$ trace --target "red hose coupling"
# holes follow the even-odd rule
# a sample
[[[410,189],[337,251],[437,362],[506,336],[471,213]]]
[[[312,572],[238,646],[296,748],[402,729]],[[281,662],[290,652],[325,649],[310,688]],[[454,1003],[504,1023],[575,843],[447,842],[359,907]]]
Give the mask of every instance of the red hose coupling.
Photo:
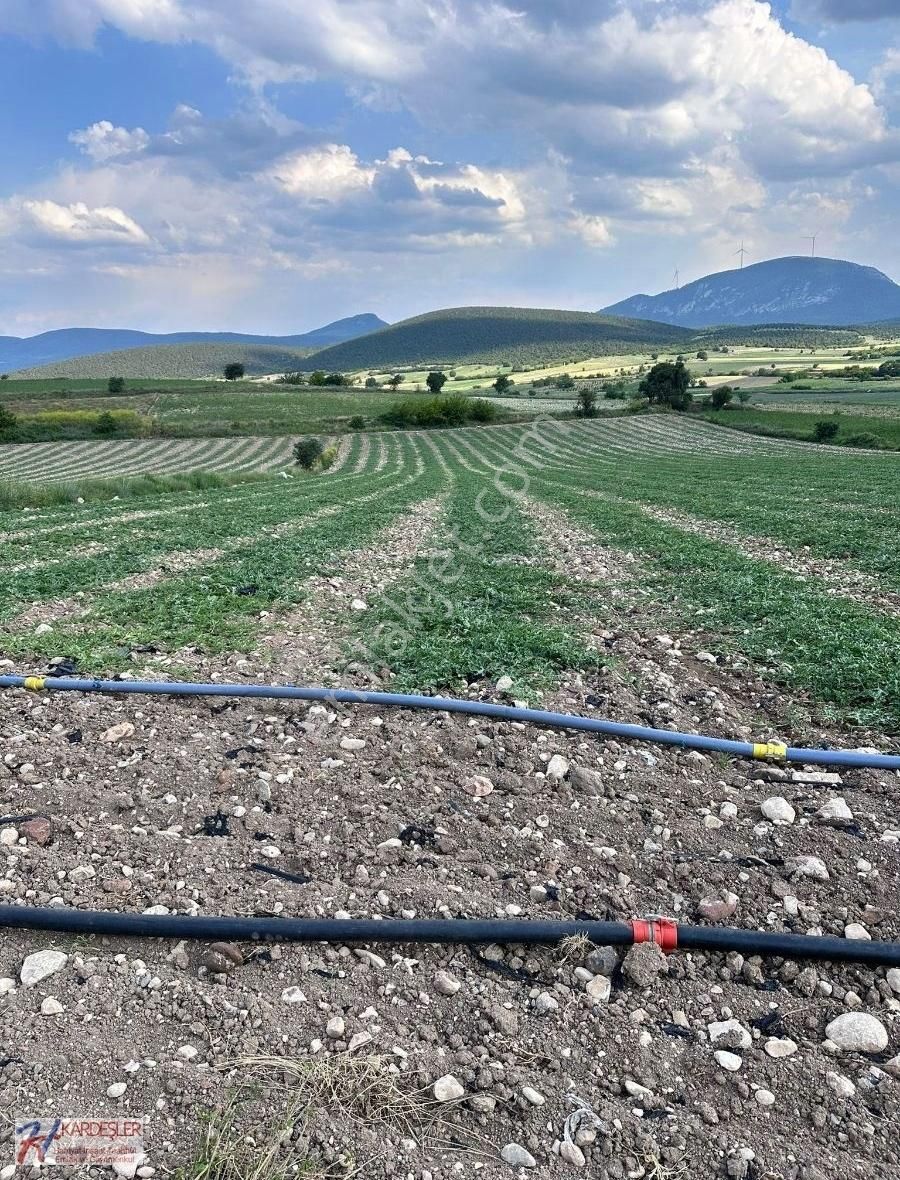
[[[657,944],[663,952],[667,954],[677,949],[678,943],[678,926],[675,920],[668,918],[656,918],[647,920],[632,920],[630,924],[632,929],[634,944],[645,942],[652,942]]]

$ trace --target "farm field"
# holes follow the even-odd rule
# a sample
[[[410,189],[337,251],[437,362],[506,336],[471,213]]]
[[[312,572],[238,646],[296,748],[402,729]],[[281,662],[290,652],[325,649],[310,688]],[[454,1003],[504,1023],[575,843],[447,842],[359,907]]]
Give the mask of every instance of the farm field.
[[[0,512],[0,662],[39,675],[61,657],[83,675],[444,692],[742,739],[900,751],[900,570],[897,565],[900,456],[760,438],[671,414],[581,421],[552,418],[471,429],[347,434],[329,472],[79,505]],[[562,947],[265,945],[214,947],[8,931],[1,969],[51,945],[69,957],[37,990],[13,986],[2,1011],[36,1051],[2,1079],[16,1103],[61,1098],[46,1068],[58,1039],[45,991],[80,1032],[66,1039],[66,1102],[87,1108],[113,1082],[125,1083],[123,1107],[146,1112],[151,1159],[182,1180],[198,1173],[198,1110],[228,1110],[241,1084],[266,1094],[253,1123],[302,1177],[388,1174],[401,1158],[416,1174],[510,1177],[499,1147],[515,1142],[548,1178],[578,1174],[553,1145],[578,1096],[590,1105],[579,1149],[585,1175],[716,1176],[735,1144],[752,1144],[760,1175],[777,1175],[788,1152],[870,1180],[895,1156],[896,1096],[885,1084],[871,1134],[845,1134],[871,1117],[870,1056],[826,1051],[823,1030],[835,1015],[865,1005],[896,1038],[896,999],[882,969],[714,954]],[[34,693],[6,691],[0,729],[3,806],[17,841],[2,873],[4,902],[191,914],[547,918],[667,913],[685,922],[840,935],[853,922],[881,940],[900,937],[900,864],[895,773],[849,769],[824,782],[770,764],[447,714],[253,700]],[[303,1080],[302,1135],[278,1139],[286,1068]],[[106,453],[63,443],[71,468],[114,468],[126,451]],[[166,447],[290,446],[287,438],[162,444]],[[834,1103],[833,1072],[853,1080],[834,1123],[817,1116]],[[463,1092],[451,1106],[434,1101],[435,1084],[451,1075]],[[886,1078],[900,1069],[894,1044],[876,1058]],[[792,821],[770,823],[768,804],[783,797]],[[739,1039],[714,1043],[720,1018]],[[824,868],[817,878],[800,871],[813,855]]]
[[[752,406],[722,411],[704,410],[704,416],[707,420],[738,430],[762,434],[772,433],[784,438],[812,441],[816,423],[822,420],[838,424],[838,433],[833,441],[834,445],[850,445],[900,450],[900,412],[892,412],[891,407],[883,407],[880,413],[856,413],[853,406],[840,402],[831,402],[819,407],[811,403],[802,408],[782,409],[774,406],[757,410]]]

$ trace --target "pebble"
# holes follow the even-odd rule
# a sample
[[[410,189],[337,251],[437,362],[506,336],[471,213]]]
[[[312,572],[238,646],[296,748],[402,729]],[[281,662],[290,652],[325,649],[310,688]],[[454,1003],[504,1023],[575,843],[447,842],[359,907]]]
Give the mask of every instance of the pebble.
[[[505,675],[499,678],[495,686],[495,690],[499,693],[506,693],[513,689],[514,683],[512,677]]]
[[[795,783],[813,785],[842,786],[842,780],[838,773],[819,771],[795,770],[791,772],[791,781]]]
[[[52,626],[46,623],[39,623],[34,632],[35,636],[40,636],[52,632]]]
[[[64,1007],[55,997],[49,996],[41,1002],[41,1011],[43,1015],[51,1016],[60,1014],[64,1012]]]
[[[890,987],[895,993],[900,994],[900,968],[895,967],[888,970],[886,975],[887,981]]]
[[[844,935],[847,939],[856,940],[867,940],[871,941],[871,935],[862,923],[849,923],[844,928]]]
[[[353,1035],[350,1039],[348,1046],[348,1051],[352,1053],[364,1045],[370,1043],[373,1039],[372,1034],[367,1031],[362,1031]]]
[[[463,785],[465,791],[474,797],[479,798],[489,796],[494,790],[494,785],[491,780],[484,776],[476,775],[466,779]]]
[[[827,1039],[843,1051],[850,1051],[874,1053],[883,1051],[888,1045],[888,1034],[880,1020],[869,1014],[857,1011],[841,1014],[828,1024],[825,1031]]]
[[[492,1096],[487,1094],[479,1093],[469,1097],[468,1102],[469,1106],[478,1113],[487,1114],[493,1113],[496,1107],[497,1100]]]
[[[732,1048],[749,1049],[752,1044],[752,1037],[749,1031],[741,1025],[739,1021],[733,1018],[723,1021],[713,1022],[708,1025],[708,1032],[712,1043],[725,1038]]]
[[[552,756],[547,765],[546,770],[547,777],[558,781],[564,779],[569,771],[569,764],[567,760],[560,755],[556,754]]]
[[[110,727],[101,734],[100,741],[109,744],[115,743],[133,735],[135,731],[134,725],[126,720]]]
[[[566,1162],[576,1167],[580,1168],[586,1166],[586,1158],[583,1151],[573,1141],[565,1140],[560,1147],[560,1157]]]
[[[366,747],[366,740],[364,739],[349,737],[343,737],[339,744],[341,749],[348,751],[359,751]]]
[[[338,1015],[330,1018],[326,1026],[326,1034],[330,1039],[339,1040],[345,1035],[345,1022],[344,1018]]]
[[[816,812],[817,817],[826,821],[830,820],[849,821],[853,819],[853,813],[843,797],[836,797],[825,802]]]
[[[768,1056],[775,1059],[787,1057],[792,1055],[797,1052],[798,1047],[796,1043],[789,1038],[780,1038],[772,1037],[767,1040],[765,1044],[764,1049]]]
[[[532,1087],[528,1086],[523,1086],[521,1091],[522,1095],[531,1105],[536,1107],[543,1106],[546,1101],[545,1097]]]
[[[506,1144],[502,1149],[500,1153],[501,1159],[511,1167],[520,1167],[533,1168],[537,1167],[537,1161],[525,1148],[514,1142]]]
[[[28,840],[41,846],[45,846],[49,843],[51,836],[51,824],[48,818],[41,816],[36,816],[22,823],[20,830],[20,835],[25,836]]]
[[[17,829],[13,827],[5,827],[0,832],[0,845],[10,847],[16,844],[19,838],[19,833]]]
[[[819,880],[826,881],[830,879],[829,871],[825,863],[821,858],[810,855],[803,855],[791,858],[786,862],[786,866],[793,875]]]
[[[439,994],[447,996],[453,996],[459,991],[462,985],[459,981],[446,971],[437,971],[433,980],[434,988]]]
[[[301,989],[295,985],[284,989],[281,994],[281,998],[284,1003],[290,1004],[303,1003],[307,1002],[307,998]]]
[[[584,964],[587,969],[596,974],[610,976],[614,973],[618,966],[619,958],[617,950],[611,946],[593,947],[585,957]]]
[[[68,955],[63,952],[55,950],[43,950],[28,955],[23,962],[20,972],[20,980],[24,986],[30,987],[35,985],[61,969],[68,962]]]
[[[362,600],[358,598],[354,598],[351,603],[351,609],[355,611],[364,611],[368,610],[367,604]]]
[[[534,1001],[535,1010],[540,1014],[545,1015],[560,1008],[558,1002],[550,993],[545,991],[539,994]]]
[[[11,993],[15,990],[15,979],[8,977],[0,977],[0,996]]]
[[[767,799],[761,804],[760,809],[763,815],[775,824],[784,826],[793,824],[796,817],[796,812],[789,802],[784,797],[776,796]]]
[[[756,1091],[754,1096],[757,1103],[761,1106],[768,1107],[773,1105],[775,1101],[775,1096],[770,1090],[760,1088]]]
[[[724,1050],[717,1050],[714,1055],[717,1062],[721,1067],[730,1072],[736,1072],[741,1069],[744,1060],[737,1054]]]
[[[853,1097],[856,1092],[856,1086],[850,1079],[834,1071],[828,1071],[826,1074],[826,1082],[835,1093],[841,1098],[848,1099]]]
[[[611,992],[611,982],[608,976],[600,975],[596,975],[586,984],[585,991],[592,1001],[598,1004],[605,1003],[609,1000]]]
[[[737,908],[739,901],[738,896],[731,892],[727,892],[724,899],[704,898],[698,904],[698,914],[709,921],[723,921],[733,916]]]
[[[107,1088],[106,1093],[108,1097],[115,1099],[122,1097],[125,1093],[127,1089],[127,1083],[123,1082],[117,1082],[112,1084]]]
[[[180,1046],[177,1050],[177,1056],[185,1060],[194,1060],[199,1054],[198,1050],[195,1046],[188,1044]]]
[[[441,1103],[456,1101],[462,1098],[465,1093],[464,1087],[453,1075],[447,1074],[438,1079],[433,1086],[433,1093],[435,1100]]]

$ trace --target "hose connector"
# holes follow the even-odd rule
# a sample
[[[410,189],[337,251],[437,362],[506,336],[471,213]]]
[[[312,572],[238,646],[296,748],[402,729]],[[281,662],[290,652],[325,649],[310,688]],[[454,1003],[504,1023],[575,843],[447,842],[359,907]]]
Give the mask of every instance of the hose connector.
[[[666,955],[672,952],[678,948],[678,925],[675,919],[660,917],[640,920],[632,920],[630,924],[632,929],[634,944],[645,942],[656,943]]]
[[[787,748],[786,744],[779,741],[769,741],[762,743],[753,743],[752,755],[754,759],[770,759],[780,761],[785,761],[787,757]]]
[[[26,690],[34,692],[42,691],[45,687],[45,677],[35,676],[29,676],[24,678],[23,686]]]

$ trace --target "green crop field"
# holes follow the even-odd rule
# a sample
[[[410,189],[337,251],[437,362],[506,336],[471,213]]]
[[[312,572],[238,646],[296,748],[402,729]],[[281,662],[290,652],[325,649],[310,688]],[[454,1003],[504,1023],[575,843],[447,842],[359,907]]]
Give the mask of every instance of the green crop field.
[[[823,448],[729,432],[694,418],[659,415],[588,422],[548,420],[475,429],[348,435],[332,470],[311,477],[296,471],[246,484],[145,495],[133,504],[105,502],[0,513],[0,652],[23,667],[41,668],[50,656],[69,656],[83,672],[110,673],[133,666],[137,648],[142,668],[188,650],[208,656],[246,650],[306,596],[310,578],[337,573],[346,555],[378,549],[381,532],[427,501],[440,504],[435,530],[416,529],[414,552],[396,587],[374,587],[366,612],[350,612],[344,642],[362,642],[375,661],[390,666],[397,686],[463,691],[472,683],[511,674],[523,693],[541,691],[566,669],[593,666],[604,657],[588,644],[581,619],[652,634],[690,630],[715,653],[737,653],[815,713],[900,734],[900,569],[896,561],[900,499],[898,456]],[[626,610],[601,584],[580,582],[539,536],[533,506],[555,511],[632,570],[637,604]],[[97,443],[85,459],[77,444],[63,444],[71,467],[107,474],[124,461],[123,443]],[[422,603],[402,648],[391,642],[389,624],[400,600]],[[455,577],[431,599],[421,594],[441,553],[455,566]],[[48,478],[65,477],[66,461],[58,456]],[[159,453],[159,470],[176,463]],[[249,444],[275,448],[273,439]]]
[[[825,421],[837,424],[839,432],[833,440],[834,445],[860,446],[900,450],[900,414],[883,413],[879,415],[852,413],[852,407],[844,408],[843,403],[830,402],[818,409],[815,405],[793,410],[776,408],[756,410],[744,408],[721,411],[703,411],[708,420],[737,430],[798,440],[813,441],[816,422]]]

